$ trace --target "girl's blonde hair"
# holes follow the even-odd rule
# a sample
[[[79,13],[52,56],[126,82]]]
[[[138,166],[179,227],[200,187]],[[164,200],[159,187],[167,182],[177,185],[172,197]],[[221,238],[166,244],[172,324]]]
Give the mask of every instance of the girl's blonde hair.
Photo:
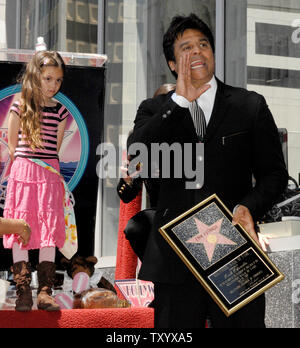
[[[21,119],[21,127],[22,137],[24,137],[32,149],[43,148],[40,135],[41,127],[40,122],[43,99],[41,88],[41,74],[44,67],[51,66],[62,68],[63,74],[65,73],[65,64],[60,54],[54,51],[37,51],[34,55],[30,62],[27,64],[26,69],[21,79],[22,86],[21,95],[20,111]]]

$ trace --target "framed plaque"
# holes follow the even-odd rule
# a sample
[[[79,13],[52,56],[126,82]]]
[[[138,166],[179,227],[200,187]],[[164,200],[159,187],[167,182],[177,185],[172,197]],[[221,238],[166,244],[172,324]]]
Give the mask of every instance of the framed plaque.
[[[159,229],[162,235],[227,316],[229,316],[271,287],[282,280],[284,276],[262,250],[255,240],[247,233],[241,225],[232,225],[232,214],[215,194],[208,198]]]

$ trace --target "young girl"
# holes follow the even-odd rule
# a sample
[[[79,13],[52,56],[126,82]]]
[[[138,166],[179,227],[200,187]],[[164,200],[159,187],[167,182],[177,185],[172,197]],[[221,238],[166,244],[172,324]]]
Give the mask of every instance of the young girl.
[[[18,240],[17,235],[3,236],[4,248],[12,248],[13,258],[13,273],[17,288],[16,311],[30,311],[33,303],[30,286],[31,278],[31,269],[28,256],[28,249],[39,249],[39,264],[37,268],[39,286],[38,291],[37,305],[39,309],[44,309],[49,311],[58,310],[59,307],[51,296],[55,273],[55,247],[63,247],[65,240],[65,227],[63,205],[63,199],[64,191],[62,183],[58,175],[33,162],[32,159],[40,159],[46,162],[59,171],[58,153],[62,143],[68,112],[66,108],[53,99],[61,86],[65,70],[65,66],[62,58],[57,52],[41,51],[36,53],[28,64],[22,79],[21,99],[13,104],[10,111],[8,131],[8,142],[10,157],[13,162],[8,182],[4,213],[5,218],[23,219],[31,226],[31,236],[29,242],[26,246]]]

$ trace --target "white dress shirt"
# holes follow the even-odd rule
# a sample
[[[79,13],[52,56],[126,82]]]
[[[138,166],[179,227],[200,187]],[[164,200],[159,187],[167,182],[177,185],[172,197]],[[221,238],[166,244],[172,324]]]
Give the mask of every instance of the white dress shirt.
[[[217,88],[217,82],[215,76],[213,76],[211,80],[208,83],[211,87],[198,98],[197,101],[198,105],[200,106],[204,113],[206,121],[207,126],[208,125],[213,109]],[[177,103],[179,106],[187,108],[189,107],[190,103],[185,97],[178,95],[174,92],[172,96],[173,101]]]

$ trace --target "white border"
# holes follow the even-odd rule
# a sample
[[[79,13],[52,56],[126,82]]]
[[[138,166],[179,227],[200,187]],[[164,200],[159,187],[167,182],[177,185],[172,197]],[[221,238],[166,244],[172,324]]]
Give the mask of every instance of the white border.
[[[300,70],[300,58],[289,57],[273,56],[260,54],[256,54],[255,49],[255,44],[256,34],[255,27],[256,23],[262,23],[282,25],[293,27],[293,22],[300,19],[300,13],[295,13],[278,11],[274,11],[248,8],[247,19],[247,66],[254,66],[271,68],[278,69],[296,70]],[[294,29],[297,30],[297,27]]]

